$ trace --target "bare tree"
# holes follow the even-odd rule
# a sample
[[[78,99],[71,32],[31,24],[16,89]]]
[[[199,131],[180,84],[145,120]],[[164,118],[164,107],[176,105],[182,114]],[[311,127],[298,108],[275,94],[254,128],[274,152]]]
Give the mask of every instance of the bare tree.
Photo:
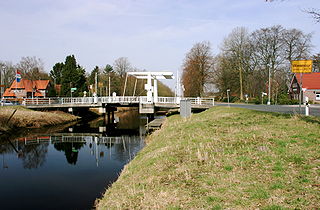
[[[316,22],[320,23],[320,12],[319,10],[315,8],[310,8],[312,9],[306,9],[302,11],[305,12],[311,15]],[[267,2],[272,2],[277,0],[264,0]],[[280,0],[283,1],[285,0]]]
[[[214,65],[213,64],[213,57],[211,51],[211,47],[209,42],[201,42],[195,44],[187,54],[183,66],[182,82],[184,86],[185,90],[185,96],[204,96],[204,88],[207,83],[212,82],[212,74]]]
[[[310,14],[315,20],[316,22],[320,23],[320,11],[317,9],[313,8],[305,11]]]
[[[313,71],[316,72],[320,72],[320,53],[318,53],[312,56],[313,64]]]
[[[229,55],[222,53],[219,54],[219,55],[215,57],[215,65],[214,72],[213,81],[216,87],[219,91],[221,97],[226,96],[226,93],[228,89],[230,89],[232,93],[239,93],[240,89],[239,88],[239,72],[237,68],[237,63],[235,63],[233,58]]]
[[[223,53],[229,57],[229,58],[232,57],[234,61],[236,67],[234,68],[238,69],[239,75],[239,81],[240,99],[243,100],[243,79],[244,75],[243,74],[247,64],[248,64],[248,59],[250,59],[250,43],[249,34],[246,28],[242,27],[240,27],[233,29],[233,30],[224,41],[223,44],[222,49]]]
[[[263,28],[255,31],[249,36],[244,28],[237,28],[231,32],[222,45],[222,51],[216,58],[215,74],[214,81],[222,96],[224,96],[227,89],[231,90],[233,94],[238,93],[241,97],[241,92],[243,91],[252,97],[259,97],[262,91],[266,91],[270,92],[270,99],[276,100],[279,92],[286,92],[287,84],[291,75],[290,68],[290,61],[296,59],[305,59],[310,57],[310,52],[312,47],[311,40],[311,34],[305,34],[301,31],[297,29],[291,29],[287,30],[280,26],[274,26],[267,28]]]
[[[120,77],[124,77],[126,73],[127,72],[131,70],[131,65],[127,57],[121,57],[117,59],[114,62],[113,68],[114,70]]]
[[[5,86],[5,88],[11,87],[10,86],[15,77],[15,69],[12,63],[10,62],[0,62],[0,66],[1,76],[2,77],[1,80]]]
[[[305,59],[309,57],[312,45],[311,46],[311,42],[312,34],[304,34],[301,30],[295,29],[284,30],[282,40],[284,44],[284,51],[286,59],[289,61],[297,59]]]
[[[44,72],[44,64],[40,58],[37,58],[33,56],[34,57],[22,57],[20,61],[17,65],[17,68],[21,71],[22,75],[22,77],[28,79],[33,80],[44,79],[48,79],[48,75]]]

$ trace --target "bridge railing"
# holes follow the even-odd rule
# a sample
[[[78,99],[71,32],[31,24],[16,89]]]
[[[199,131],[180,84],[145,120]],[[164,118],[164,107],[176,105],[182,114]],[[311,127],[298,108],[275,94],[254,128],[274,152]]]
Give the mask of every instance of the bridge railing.
[[[198,97],[196,98],[186,98],[184,99],[188,99],[190,100],[192,105],[199,105],[210,106],[214,106],[214,98],[202,98]]]
[[[148,104],[147,97],[145,96],[114,96],[116,97],[110,96],[112,97],[72,97],[74,98],[68,97],[46,98],[29,98],[25,99],[22,103],[24,105],[40,105],[61,104],[86,104],[109,103],[125,103],[130,104],[135,103]],[[164,104],[179,104],[181,100],[186,99],[190,100],[192,105],[197,106],[195,105],[202,106],[214,106],[214,98],[199,98],[201,97],[193,98],[168,97],[158,97],[157,103]]]
[[[177,97],[158,97],[158,103],[171,104],[177,104]]]
[[[179,104],[180,102],[180,100],[186,100],[184,99],[190,100],[192,105],[205,106],[214,106],[214,98],[201,98],[199,97],[195,98],[187,97],[189,98],[177,97],[158,97],[158,102],[156,103],[167,104]]]
[[[36,105],[53,104],[60,104],[59,99],[57,98],[27,98],[22,101],[22,105]]]
[[[115,97],[111,96],[109,97],[99,97],[99,102],[106,103],[140,103],[141,100],[144,100],[142,99],[146,97],[134,96],[117,96]]]

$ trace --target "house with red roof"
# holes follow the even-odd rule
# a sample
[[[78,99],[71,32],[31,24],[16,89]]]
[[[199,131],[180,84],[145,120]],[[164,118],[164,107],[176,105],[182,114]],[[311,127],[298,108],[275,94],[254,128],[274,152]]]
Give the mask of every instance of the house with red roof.
[[[296,99],[299,100],[300,87],[301,89],[302,87],[303,95],[303,101],[305,101],[305,99],[306,95],[309,99],[309,101],[312,101],[316,103],[320,103],[320,72],[314,72],[312,73],[306,73],[302,75],[302,77],[301,78],[299,73],[295,74],[292,79],[289,90],[289,93],[292,99]],[[302,81],[302,86],[300,85],[301,83]]]
[[[32,97],[39,98],[44,98],[47,96],[50,84],[50,80],[33,80],[35,81],[25,79],[21,79],[18,83],[17,80],[14,80],[10,87],[6,89],[3,95],[4,98],[34,98]]]

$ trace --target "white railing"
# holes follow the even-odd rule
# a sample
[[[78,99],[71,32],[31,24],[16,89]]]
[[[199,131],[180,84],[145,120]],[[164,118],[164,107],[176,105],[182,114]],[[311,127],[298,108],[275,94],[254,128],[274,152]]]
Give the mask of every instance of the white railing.
[[[199,97],[195,98],[185,98],[190,100],[192,105],[201,105],[214,106],[214,98],[202,98]]]
[[[26,99],[21,103],[24,105],[40,105],[63,104],[88,104],[109,103],[132,104],[134,103],[149,104],[146,96],[139,96],[135,97],[129,96],[118,96],[112,97],[76,97],[46,98],[30,98]],[[156,104],[179,104],[181,99],[182,100],[186,99],[190,100],[192,105],[207,106],[214,106],[214,98],[199,98],[201,97],[193,98],[168,97],[158,97]]]
[[[158,97],[158,102],[156,103],[169,104],[178,104],[177,102],[177,100],[178,102],[177,97]]]

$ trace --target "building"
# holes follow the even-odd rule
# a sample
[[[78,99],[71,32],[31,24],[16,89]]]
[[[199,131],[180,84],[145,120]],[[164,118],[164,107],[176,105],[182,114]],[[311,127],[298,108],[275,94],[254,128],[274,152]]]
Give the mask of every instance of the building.
[[[304,102],[306,96],[310,99],[308,100],[316,103],[320,103],[320,72],[315,72],[313,73],[307,73],[303,74],[302,79],[303,100]],[[289,91],[289,93],[292,99],[296,99],[299,100],[300,86],[300,82],[301,80],[299,72],[293,76],[290,86]]]
[[[11,86],[12,87],[6,89],[3,95],[4,98],[44,98],[47,96],[50,85],[50,81],[48,80],[37,80],[33,81],[25,79],[21,79],[19,83],[18,81],[14,80]]]

